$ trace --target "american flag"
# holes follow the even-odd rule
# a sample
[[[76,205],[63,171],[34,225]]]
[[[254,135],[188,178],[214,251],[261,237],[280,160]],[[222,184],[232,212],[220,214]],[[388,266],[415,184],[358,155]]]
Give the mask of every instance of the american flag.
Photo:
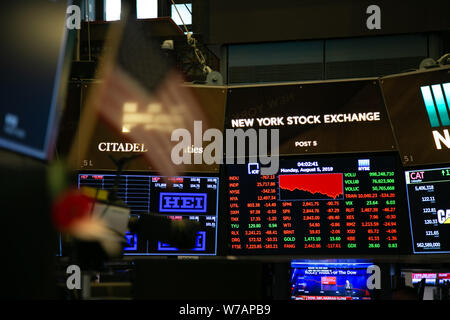
[[[90,138],[97,116],[108,123],[114,131],[119,133],[130,142],[144,144],[148,151],[143,154],[146,159],[156,171],[163,175],[172,176],[179,173],[183,170],[182,166],[174,164],[171,158],[171,152],[174,144],[171,140],[171,132],[179,127],[189,130],[192,136],[194,121],[205,121],[201,108],[189,88],[183,85],[183,77],[170,64],[168,60],[162,53],[158,43],[149,37],[143,28],[145,25],[135,20],[127,19],[110,28],[110,36],[104,45],[106,49],[102,58],[99,75],[102,82],[95,91],[90,92],[87,102],[86,112],[82,116],[79,129],[79,139],[85,142]],[[87,143],[78,141],[80,147],[78,157],[82,160]]]

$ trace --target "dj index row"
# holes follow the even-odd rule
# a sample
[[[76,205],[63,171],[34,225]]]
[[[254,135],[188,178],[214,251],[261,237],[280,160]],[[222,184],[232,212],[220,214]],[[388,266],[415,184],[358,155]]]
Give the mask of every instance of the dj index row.
[[[256,118],[256,122],[260,127],[265,126],[274,126],[297,125],[313,124],[332,123],[358,122],[369,121],[381,121],[380,112],[366,112],[364,113],[329,114],[322,115],[294,116],[290,116],[286,117],[286,123],[285,121],[285,117],[274,117]],[[232,119],[231,121],[232,127],[253,127],[255,123],[254,117],[249,119]]]

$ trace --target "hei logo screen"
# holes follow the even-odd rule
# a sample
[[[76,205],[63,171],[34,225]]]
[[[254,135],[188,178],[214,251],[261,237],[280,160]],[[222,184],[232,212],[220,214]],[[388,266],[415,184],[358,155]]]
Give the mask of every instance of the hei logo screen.
[[[160,192],[160,199],[159,208],[160,212],[179,212],[202,213],[206,212],[207,208],[207,193],[174,193]]]
[[[122,174],[119,183],[119,197],[130,209],[130,215],[140,219],[145,215],[163,216],[177,224],[190,221],[196,223],[197,240],[188,248],[180,246],[176,239],[169,237],[157,240],[150,240],[143,236],[129,232],[125,234],[123,254],[132,256],[149,255],[215,255],[217,251],[217,235],[219,178],[214,176],[162,176],[135,174]],[[91,171],[87,173],[78,174],[79,187],[88,186],[101,190],[112,191],[117,175]]]

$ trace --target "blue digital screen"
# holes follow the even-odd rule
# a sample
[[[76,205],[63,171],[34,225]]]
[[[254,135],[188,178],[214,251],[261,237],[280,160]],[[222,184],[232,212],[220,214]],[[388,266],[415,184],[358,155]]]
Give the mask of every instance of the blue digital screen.
[[[163,215],[172,220],[185,220],[198,221],[200,229],[197,235],[195,246],[189,249],[180,249],[171,244],[158,241],[148,241],[134,234],[128,233],[125,236],[126,243],[123,255],[215,255],[217,250],[217,231],[219,178],[211,176],[182,176],[166,177],[154,175],[146,175],[134,174],[122,174],[119,181],[117,195],[130,209],[132,215],[139,215],[148,213]],[[86,186],[106,190],[112,190],[115,182],[116,176],[110,173],[91,172],[78,174],[78,187]]]
[[[68,1],[64,0],[45,1],[41,0],[28,1],[24,0],[3,1],[0,13],[0,28],[8,31],[6,36],[2,38],[2,49],[0,53],[0,69],[5,76],[0,80],[0,95],[2,99],[2,105],[0,109],[0,147],[32,157],[44,160],[51,159],[64,93],[64,87],[68,74],[68,66],[66,56],[66,45],[70,44],[66,22],[66,13]]]
[[[291,298],[294,300],[371,300],[373,297],[373,291],[368,288],[367,284],[372,273],[368,272],[368,268],[374,264],[364,260],[324,261],[295,260],[291,262]]]
[[[206,204],[207,204],[207,193],[186,193],[160,192],[159,211],[162,212],[180,212],[201,213],[205,213],[207,210]]]

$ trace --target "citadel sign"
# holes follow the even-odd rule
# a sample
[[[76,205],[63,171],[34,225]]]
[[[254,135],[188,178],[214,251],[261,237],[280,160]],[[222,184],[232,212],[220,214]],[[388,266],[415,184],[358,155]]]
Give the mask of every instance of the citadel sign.
[[[98,150],[101,152],[147,152],[148,150],[146,149],[144,144],[136,143],[118,143],[104,142],[100,142],[98,145]]]

